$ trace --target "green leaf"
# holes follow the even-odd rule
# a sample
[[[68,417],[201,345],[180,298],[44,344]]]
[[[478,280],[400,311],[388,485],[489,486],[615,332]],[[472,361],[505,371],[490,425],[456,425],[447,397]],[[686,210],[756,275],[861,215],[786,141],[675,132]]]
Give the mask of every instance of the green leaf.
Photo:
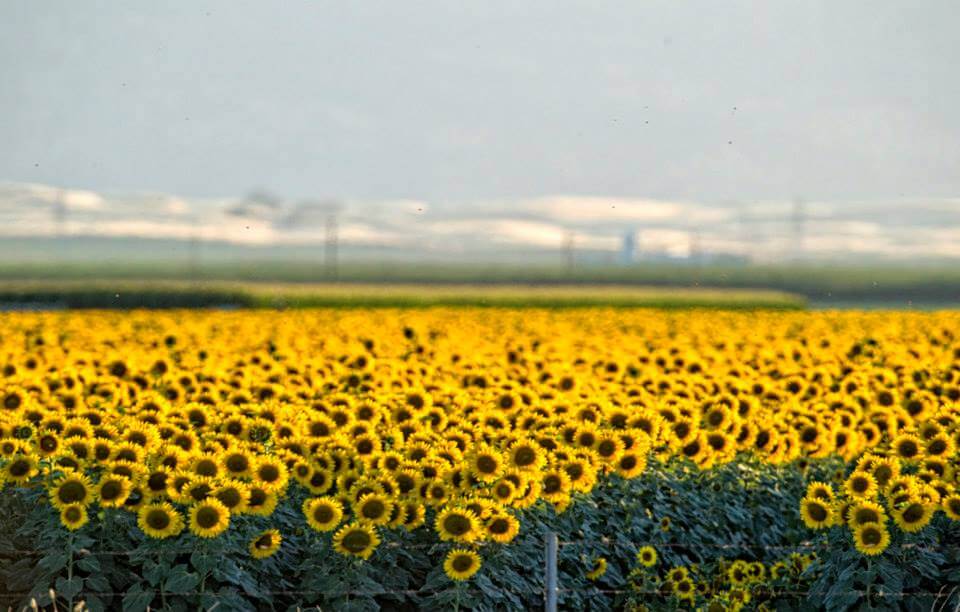
[[[101,571],[101,565],[99,559],[94,555],[86,555],[79,558],[75,563],[75,567],[80,570],[89,573],[96,573]]]
[[[198,574],[188,572],[185,565],[178,565],[171,570],[167,577],[164,585],[167,592],[172,593],[186,593],[190,592],[196,588],[200,581]]]
[[[201,573],[209,573],[217,567],[218,561],[216,557],[207,553],[195,552],[190,556],[190,565],[196,570]]]
[[[58,596],[67,599],[74,599],[82,590],[84,580],[79,577],[75,576],[69,579],[62,577],[58,577],[55,582],[55,590]]]
[[[61,551],[51,551],[40,559],[38,563],[38,567],[48,574],[54,574],[66,567],[68,560],[68,553]]]
[[[94,592],[101,593],[110,591],[111,587],[109,582],[104,574],[92,574],[85,579],[85,583],[88,590]]]
[[[105,606],[102,600],[98,597],[94,595],[88,595],[83,601],[85,605],[84,609],[90,612],[105,612]]]
[[[123,599],[122,605],[123,612],[145,612],[147,608],[154,599],[154,590],[143,590],[139,583],[131,587],[126,593]]]

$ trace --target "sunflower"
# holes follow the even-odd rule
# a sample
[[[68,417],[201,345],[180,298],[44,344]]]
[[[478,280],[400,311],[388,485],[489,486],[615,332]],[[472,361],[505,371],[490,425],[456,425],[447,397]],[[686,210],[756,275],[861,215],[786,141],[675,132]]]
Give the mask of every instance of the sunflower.
[[[501,511],[494,514],[486,521],[486,532],[488,537],[493,541],[500,543],[507,543],[513,540],[519,532],[520,524],[518,520],[513,516]]]
[[[657,564],[658,556],[655,548],[648,545],[640,548],[636,556],[638,562],[645,567],[650,568]]]
[[[920,438],[912,434],[901,434],[894,438],[891,444],[891,448],[897,457],[903,460],[909,461],[919,459],[923,451],[923,447]]]
[[[850,528],[855,529],[860,526],[867,523],[872,523],[883,524],[886,520],[886,514],[884,509],[880,504],[867,500],[859,500],[850,507],[847,521]]]
[[[591,570],[586,573],[586,578],[592,581],[595,581],[602,577],[607,571],[607,560],[603,557],[598,557],[593,562]]]
[[[866,523],[856,528],[853,535],[856,549],[863,554],[871,556],[877,555],[883,552],[888,546],[890,542],[890,534],[882,525],[875,523]]]
[[[512,443],[508,449],[509,463],[513,468],[524,471],[536,471],[541,469],[546,460],[542,448],[535,442],[529,439],[521,438]]]
[[[335,534],[333,538],[334,550],[343,555],[350,555],[365,559],[369,558],[380,542],[375,527],[371,525],[354,523],[342,526]]]
[[[245,512],[248,514],[256,516],[269,516],[274,512],[279,500],[276,492],[268,492],[258,485],[249,486],[249,495]]]
[[[565,471],[561,469],[553,469],[544,473],[541,484],[541,496],[548,501],[555,503],[561,502],[569,498],[572,489],[569,477]]]
[[[29,397],[24,390],[13,386],[6,386],[0,393],[0,408],[3,412],[8,414],[15,413],[24,409],[29,406]]]
[[[178,535],[184,528],[183,518],[169,502],[157,502],[142,506],[137,513],[138,525],[143,532],[151,538],[162,539]]]
[[[849,496],[860,499],[871,499],[876,497],[878,490],[877,482],[871,474],[865,471],[853,471],[844,484],[845,490]]]
[[[16,485],[22,485],[28,482],[34,476],[38,473],[37,461],[33,456],[27,455],[14,455],[6,464],[3,468],[2,476],[4,481],[12,483]]]
[[[267,491],[274,492],[280,492],[286,487],[289,479],[289,473],[285,464],[275,457],[262,457],[257,460],[254,471],[253,476],[255,482]]]
[[[873,476],[879,487],[882,489],[886,488],[889,482],[900,475],[900,463],[896,460],[889,457],[885,457],[874,462],[869,471]]]
[[[343,509],[341,504],[338,500],[328,497],[318,497],[316,498],[309,498],[304,501],[302,508],[303,512],[310,527],[317,531],[323,532],[335,529],[340,523],[343,517]]]
[[[912,500],[891,512],[896,523],[903,531],[911,533],[919,531],[929,523],[934,514],[935,506],[926,504],[916,500]]]
[[[230,517],[230,512],[220,501],[214,498],[207,498],[191,507],[189,511],[189,529],[195,536],[206,538],[216,537],[222,533],[229,527]]]
[[[682,600],[688,600],[692,602],[696,596],[696,591],[694,583],[689,578],[685,578],[673,583],[673,592],[676,597]]]
[[[94,497],[92,485],[86,476],[77,472],[71,472],[57,480],[50,492],[50,496],[51,502],[56,508],[61,509],[67,505],[76,503],[85,506],[92,502]]]
[[[88,522],[89,518],[85,506],[78,503],[70,503],[60,507],[60,523],[69,530],[74,531],[79,529]]]
[[[261,533],[252,539],[248,546],[248,549],[252,557],[256,559],[264,559],[270,557],[278,551],[281,545],[282,539],[280,532],[276,529],[269,529]]]
[[[357,520],[375,525],[382,525],[389,522],[394,504],[387,496],[377,493],[367,493],[360,498],[353,506],[353,511]]]
[[[452,549],[446,556],[443,566],[444,571],[451,580],[458,581],[463,581],[467,580],[475,574],[480,568],[482,563],[479,555],[471,550],[461,549]]]
[[[480,529],[480,522],[478,517],[471,511],[459,508],[447,508],[438,513],[435,523],[436,530],[442,541],[471,542],[478,537]]]
[[[495,482],[504,471],[504,463],[502,455],[496,450],[488,445],[484,444],[477,447],[471,455],[469,461],[469,465],[470,473],[478,480],[482,482]]]
[[[416,502],[406,502],[403,508],[404,512],[402,520],[402,525],[406,530],[411,531],[417,528],[425,523],[426,513],[426,509],[424,505]]]
[[[107,475],[102,477],[96,488],[96,495],[100,505],[103,507],[112,507],[114,508],[122,506],[129,496],[132,489],[131,481],[126,477],[117,475]]]
[[[960,494],[952,494],[945,497],[941,500],[941,507],[946,515],[952,520],[956,521],[960,521]]]
[[[250,494],[248,486],[242,481],[230,479],[226,481],[222,484],[214,489],[212,495],[227,507],[231,514],[237,514],[242,513],[247,509],[247,505]]]
[[[227,474],[235,478],[243,478],[251,475],[254,463],[249,454],[241,450],[233,450],[225,453],[220,457],[220,465],[223,467]]]
[[[800,512],[804,523],[808,527],[812,529],[818,529],[827,527],[831,525],[833,521],[833,512],[829,504],[820,499],[805,497],[801,502]]]
[[[808,484],[806,491],[806,497],[822,500],[827,503],[831,503],[834,498],[834,493],[831,486],[826,483],[818,481],[813,481]]]

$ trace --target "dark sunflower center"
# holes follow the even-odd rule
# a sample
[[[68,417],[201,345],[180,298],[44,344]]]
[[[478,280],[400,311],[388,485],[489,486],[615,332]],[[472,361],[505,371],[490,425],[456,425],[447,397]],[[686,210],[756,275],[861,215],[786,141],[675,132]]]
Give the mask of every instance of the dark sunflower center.
[[[460,536],[467,533],[471,530],[472,524],[470,520],[466,516],[459,514],[451,514],[444,519],[443,524],[445,530],[455,536]]]
[[[826,508],[822,505],[818,503],[812,503],[808,505],[808,511],[810,515],[814,520],[819,522],[827,519],[828,515]]]
[[[270,483],[277,481],[280,476],[280,472],[276,465],[268,464],[260,467],[258,471],[258,476],[262,481]]]
[[[902,441],[898,448],[899,455],[906,458],[910,458],[914,456],[918,453],[918,447],[912,440]]]
[[[922,505],[917,503],[913,503],[902,514],[904,522],[909,523],[917,522],[923,518],[924,514],[924,509]]]
[[[153,509],[147,513],[146,522],[148,526],[155,530],[161,531],[167,528],[171,523],[171,518],[167,511],[162,509]]]
[[[865,544],[872,546],[879,544],[881,542],[882,538],[881,532],[877,529],[873,528],[868,528],[870,529],[865,529],[862,533],[862,539]]]
[[[531,465],[536,461],[536,454],[534,450],[528,447],[520,447],[514,455],[514,460],[517,465],[523,467]]]
[[[477,460],[476,464],[478,471],[484,474],[490,474],[496,472],[498,465],[496,460],[489,455],[480,455]]]
[[[246,472],[249,467],[249,461],[244,455],[231,455],[226,462],[228,468],[231,472],[238,473]]]
[[[562,480],[558,476],[554,475],[548,475],[544,480],[543,486],[544,492],[550,494],[558,492],[562,489]]]
[[[235,508],[242,502],[243,498],[239,490],[232,487],[230,488],[224,489],[218,492],[216,496],[227,508]]]
[[[605,440],[598,445],[597,450],[598,454],[602,457],[609,457],[613,455],[616,451],[616,445],[613,441],[609,440]]]
[[[68,481],[61,486],[58,492],[58,496],[61,502],[66,503],[70,503],[81,502],[86,498],[87,492],[86,488],[83,483],[76,481]]]
[[[456,572],[466,572],[472,568],[474,563],[472,558],[467,555],[459,555],[453,558],[451,565]]]
[[[365,550],[371,543],[370,535],[366,531],[360,530],[352,530],[345,535],[342,541],[342,546],[351,553],[359,553]]]
[[[9,473],[13,476],[18,478],[24,476],[29,473],[31,466],[30,461],[23,459],[17,459],[12,462],[9,467]]]
[[[384,515],[386,508],[382,501],[378,500],[370,500],[363,504],[361,513],[365,518],[373,520],[380,518]]]
[[[123,487],[120,481],[112,480],[105,483],[101,488],[100,493],[101,499],[108,501],[116,499],[121,495]]]
[[[202,528],[209,529],[217,525],[220,519],[220,512],[215,508],[208,506],[204,506],[197,511],[196,518],[196,523]]]
[[[334,516],[334,511],[329,505],[323,504],[316,507],[313,512],[313,516],[314,520],[321,524],[326,524],[333,520]]]

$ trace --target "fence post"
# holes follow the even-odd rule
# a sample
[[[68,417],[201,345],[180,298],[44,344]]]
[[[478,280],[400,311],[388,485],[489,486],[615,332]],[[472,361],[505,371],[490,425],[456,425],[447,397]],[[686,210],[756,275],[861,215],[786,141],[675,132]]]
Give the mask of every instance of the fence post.
[[[557,612],[557,593],[558,589],[557,570],[557,558],[558,542],[556,533],[551,531],[546,534],[545,541],[546,554],[545,569],[545,612]]]

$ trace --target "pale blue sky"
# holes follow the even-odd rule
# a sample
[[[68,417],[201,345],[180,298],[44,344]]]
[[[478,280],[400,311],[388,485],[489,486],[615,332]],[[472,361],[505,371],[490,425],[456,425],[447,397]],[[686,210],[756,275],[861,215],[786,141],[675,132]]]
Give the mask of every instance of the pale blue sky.
[[[237,195],[258,184],[292,197],[334,195],[345,198],[469,201],[562,194],[718,202],[730,199],[953,197],[960,195],[960,5],[953,0],[931,1],[549,2],[320,2],[183,1],[179,2],[5,0],[0,9],[0,180],[43,183],[103,191],[159,191],[197,197]]]

